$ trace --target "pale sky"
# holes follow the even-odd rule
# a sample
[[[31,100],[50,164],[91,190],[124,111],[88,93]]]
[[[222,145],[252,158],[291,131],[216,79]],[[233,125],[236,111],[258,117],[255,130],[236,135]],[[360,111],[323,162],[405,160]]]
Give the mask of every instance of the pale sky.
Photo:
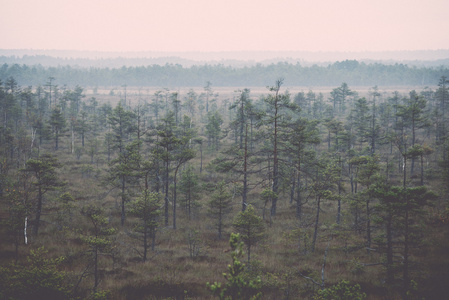
[[[0,49],[42,49],[65,50],[120,51],[329,51],[435,50],[440,49],[449,49],[449,0],[251,0],[0,0]]]

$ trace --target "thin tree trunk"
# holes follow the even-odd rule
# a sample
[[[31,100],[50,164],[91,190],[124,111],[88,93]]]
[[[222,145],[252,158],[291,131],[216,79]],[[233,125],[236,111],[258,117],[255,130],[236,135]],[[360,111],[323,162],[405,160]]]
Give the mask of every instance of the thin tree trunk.
[[[318,228],[320,212],[320,204],[321,198],[319,195],[317,198],[317,209],[315,223],[314,230],[314,234],[312,244],[312,252],[314,252],[315,248],[315,246],[317,238]]]
[[[152,240],[151,248],[154,253],[155,248],[155,244],[156,230],[155,228],[152,228],[151,232]]]
[[[176,168],[174,175],[174,182],[173,199],[173,229],[176,229],[176,209],[177,185],[177,175],[179,168],[180,165],[179,164]]]
[[[248,191],[247,182],[247,152],[248,148],[247,141],[248,126],[246,126],[244,150],[244,174],[243,183],[242,202],[242,211],[245,211],[247,204],[247,189]]]
[[[121,196],[121,225],[124,226],[125,218],[125,186],[126,188],[125,182],[125,178],[123,175],[122,179]]]
[[[144,243],[143,260],[143,262],[145,262],[147,258],[147,254],[148,246],[147,240],[148,230],[146,217],[144,217],[144,229],[143,227],[144,234],[144,238],[143,236],[144,242],[142,243]],[[145,204],[147,200],[148,199],[145,199]],[[147,195],[144,196],[147,197]]]
[[[220,206],[218,217],[219,218],[218,223],[218,239],[221,240],[222,236],[222,210]]]
[[[392,216],[390,212],[388,214],[387,220],[387,224],[386,228],[387,234],[386,239],[387,237],[387,254],[386,252],[387,258],[387,267],[386,265],[387,273],[387,283],[391,284],[394,280],[393,261],[393,251],[392,230]]]
[[[202,173],[203,161],[203,145],[201,141],[200,148],[200,173]]]
[[[168,198],[169,190],[169,164],[170,163],[166,162],[166,166],[165,187],[165,226],[168,227],[169,219],[169,207],[168,209],[169,201],[169,196]]]
[[[370,208],[369,203],[370,205],[370,199],[368,194],[368,197],[366,201],[366,213],[367,221],[366,225],[367,243],[367,248],[370,248],[371,246],[371,235],[370,218]]]
[[[277,125],[278,119],[277,121],[278,108],[277,103],[278,99],[278,90],[276,93],[275,115],[274,124],[274,147],[273,156],[274,154],[273,161],[273,185],[272,190],[276,196],[277,196],[278,192],[278,179],[279,181],[278,174],[278,152],[277,145],[278,123]],[[271,217],[276,215],[277,201],[277,197],[275,197],[272,201],[271,213]]]
[[[71,154],[75,153],[74,152],[75,137],[73,123],[71,126]]]
[[[97,246],[95,246],[94,255],[94,288],[93,287],[94,292],[96,291],[99,283],[98,268],[98,251]]]
[[[421,174],[420,185],[423,186],[424,184],[424,172],[423,159],[423,155],[422,153],[420,157],[421,163]]]
[[[405,299],[408,299],[409,279],[409,273],[408,269],[409,265],[409,216],[408,199],[406,199],[405,221],[404,238],[404,248],[403,273],[403,277],[404,291]]]
[[[38,199],[36,215],[36,223],[34,229],[34,233],[37,237],[40,224],[40,219],[41,217],[43,196],[41,187],[39,185],[38,192]]]

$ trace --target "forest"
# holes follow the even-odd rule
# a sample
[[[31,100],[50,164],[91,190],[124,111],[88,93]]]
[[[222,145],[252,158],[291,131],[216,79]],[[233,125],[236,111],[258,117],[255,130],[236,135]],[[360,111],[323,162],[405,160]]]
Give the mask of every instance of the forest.
[[[288,86],[339,86],[343,81],[352,86],[434,86],[442,76],[449,77],[447,62],[443,60],[441,66],[419,66],[400,63],[372,62],[366,62],[354,60],[347,60],[309,65],[304,65],[298,62],[294,63],[283,61],[274,62],[267,64],[258,63],[251,65],[236,66],[221,64],[197,64],[186,67],[178,63],[172,63],[116,67],[112,68],[104,65],[110,61],[96,60],[102,67],[82,67],[75,65],[70,65],[67,61],[61,60],[59,66],[44,66],[40,64],[28,64],[6,63],[11,60],[7,57],[0,57],[0,61],[4,62],[0,67],[0,78],[6,79],[12,77],[23,86],[33,86],[44,85],[49,77],[57,78],[58,82],[72,88],[78,85],[86,87],[107,87],[124,85],[146,87],[201,87],[208,81],[213,82],[214,86],[237,87],[244,88],[266,86],[276,78],[284,78],[284,84]]]
[[[449,82],[447,69],[411,68],[404,65],[370,65],[346,60],[323,68],[284,64],[236,69],[217,66],[184,68],[174,65],[113,69],[46,68],[37,66],[2,65],[0,72],[0,299],[443,299],[449,292],[449,121]],[[297,81],[306,86],[313,83],[319,77],[322,86],[331,86],[328,91],[307,90],[291,93],[284,87]],[[428,88],[395,90],[391,85],[422,86],[423,80]],[[137,86],[157,86],[151,93],[141,93]],[[217,87],[226,84],[237,88],[218,93]],[[254,92],[249,86],[267,86],[262,92]],[[353,89],[355,85],[370,86],[363,90]],[[184,91],[169,86],[187,86]]]

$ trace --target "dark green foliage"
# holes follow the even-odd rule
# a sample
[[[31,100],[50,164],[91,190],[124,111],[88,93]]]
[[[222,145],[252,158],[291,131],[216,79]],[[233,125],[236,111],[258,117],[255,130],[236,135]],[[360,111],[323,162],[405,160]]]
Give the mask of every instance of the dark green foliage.
[[[132,111],[126,110],[119,102],[118,104],[109,115],[108,122],[111,126],[113,135],[112,136],[112,149],[117,149],[118,153],[122,153],[125,147],[129,140],[131,133],[136,129],[133,123],[135,115]]]
[[[66,273],[59,271],[58,266],[63,262],[64,258],[49,259],[45,257],[47,252],[43,247],[36,250],[31,250],[30,254],[27,258],[26,264],[11,264],[0,268],[0,298],[5,299],[30,300],[39,299],[60,300],[73,298],[71,293],[72,287],[69,282]]]
[[[159,225],[159,218],[161,214],[161,206],[160,202],[161,196],[157,193],[151,193],[145,190],[143,194],[139,197],[130,203],[130,213],[137,217],[138,221],[132,230],[136,233],[135,237],[139,239],[142,243],[143,247],[143,251],[141,254],[144,263],[147,259],[147,251],[150,246],[150,238],[152,242],[151,245],[152,250],[154,250],[154,246],[156,231]]]
[[[289,125],[290,129],[280,136],[287,141],[284,150],[289,162],[291,162],[293,171],[290,179],[291,183],[291,202],[296,202],[296,217],[301,220],[302,210],[302,184],[301,177],[304,172],[303,168],[306,160],[311,161],[313,160],[313,156],[315,152],[310,153],[310,147],[313,145],[318,145],[320,142],[318,126],[318,121],[311,121],[303,117],[302,116]]]
[[[233,224],[234,229],[239,233],[242,240],[246,244],[248,258],[248,262],[250,262],[251,247],[256,245],[259,241],[263,239],[265,229],[263,221],[261,217],[257,215],[252,205],[248,205],[247,209],[245,211],[241,211],[235,218]]]
[[[314,295],[314,300],[362,300],[366,299],[366,294],[362,292],[361,288],[359,284],[351,285],[349,281],[342,280],[337,284],[325,289],[319,290],[315,296]]]
[[[224,182],[223,181],[218,184],[214,193],[213,193],[209,202],[209,212],[211,215],[213,220],[215,220],[215,225],[218,231],[218,238],[221,239],[223,230],[225,226],[225,216],[231,212],[232,208],[232,200],[231,196],[227,190]]]
[[[121,193],[121,223],[123,227],[126,218],[125,205],[129,200],[129,189],[126,188],[128,184],[133,183],[139,175],[139,168],[141,161],[141,156],[139,152],[139,149],[141,142],[137,140],[126,145],[119,153],[117,158],[112,160],[109,164],[110,167],[108,173],[106,180],[107,180],[107,184],[120,189]]]
[[[209,114],[208,117],[208,122],[206,126],[205,125],[207,140],[208,138],[208,146],[215,150],[218,150],[220,145],[221,133],[221,127],[223,123],[223,120],[218,112],[214,112],[216,113]]]
[[[292,123],[293,115],[299,113],[300,109],[296,104],[290,101],[290,95],[288,92],[280,93],[281,85],[282,87],[284,79],[279,79],[274,83],[276,84],[268,89],[273,93],[263,99],[266,107],[266,112],[261,121],[261,125],[263,125],[265,130],[266,138],[269,138],[269,144],[268,148],[272,156],[271,161],[272,159],[272,191],[276,194],[280,193],[281,175],[281,152],[284,150],[286,142],[285,135],[283,138],[283,133],[289,128]],[[271,215],[275,217],[277,208],[277,198],[273,198],[271,209]]]
[[[88,252],[90,256],[88,260],[88,264],[85,272],[94,275],[94,281],[93,290],[96,291],[100,281],[100,276],[98,267],[99,265],[99,258],[101,255],[110,254],[112,249],[112,237],[116,231],[114,228],[109,227],[109,223],[106,217],[103,216],[103,210],[99,207],[92,205],[82,207],[81,214],[89,220],[91,226],[88,231],[81,235],[81,238],[88,247]]]
[[[176,129],[174,117],[174,113],[168,113],[165,117],[157,127],[155,132],[156,138],[155,148],[153,149],[156,159],[160,160],[164,163],[163,175],[163,179],[165,191],[164,204],[164,221],[166,227],[169,223],[169,186],[170,168],[170,164],[175,160],[174,153],[181,143],[181,140],[177,137],[176,133]]]
[[[75,202],[75,200],[72,195],[68,192],[66,192],[59,197],[58,201],[59,207],[58,216],[57,218],[60,225],[58,226],[70,226],[71,223],[73,219],[74,211],[76,207]]]
[[[244,130],[250,118],[253,117],[252,114],[253,107],[250,98],[249,100],[250,89],[245,89],[241,92],[240,96],[236,102],[229,106],[229,110],[237,109],[236,118],[230,125],[236,129],[235,136],[239,138],[239,148],[242,149],[243,147],[244,134]]]
[[[66,127],[66,121],[60,107],[57,107],[52,110],[52,113],[50,119],[50,123],[52,127],[53,132],[53,136],[55,144],[54,150],[55,148],[56,152],[59,148],[59,143],[60,137],[64,134]]]
[[[188,215],[189,221],[194,213],[198,209],[199,205],[198,201],[200,197],[201,188],[199,184],[199,180],[197,175],[194,172],[192,167],[188,166],[183,172],[179,184],[179,190],[182,196],[180,200],[180,205],[184,208]]]
[[[412,264],[411,259],[413,249],[420,247],[423,239],[423,235],[421,223],[423,215],[423,210],[430,201],[436,198],[436,195],[425,186],[413,187],[401,187],[388,185],[380,178],[371,188],[371,195],[379,199],[380,203],[376,208],[377,213],[374,219],[377,225],[382,224],[384,232],[381,232],[376,241],[378,245],[380,252],[386,256],[386,261],[385,265],[387,273],[387,283],[392,284],[395,278],[399,275],[399,270],[402,274],[402,293],[404,294],[409,292],[413,274],[416,270],[411,269]],[[397,260],[399,255],[402,260]]]
[[[334,112],[344,112],[346,108],[346,102],[348,97],[354,95],[354,92],[348,87],[347,83],[342,83],[340,87],[336,88],[331,91],[331,100],[333,103]]]
[[[64,185],[59,179],[57,174],[56,169],[61,167],[61,165],[57,160],[57,158],[49,154],[45,154],[38,159],[31,159],[27,161],[25,167],[22,171],[29,173],[34,177],[32,183],[37,193],[37,201],[35,210],[36,214],[34,228],[34,232],[37,236],[40,224],[40,220],[42,212],[44,194],[48,192]]]
[[[4,193],[4,199],[6,203],[8,210],[9,215],[7,219],[3,219],[0,223],[2,225],[5,227],[7,236],[7,241],[11,241],[14,245],[15,258],[16,264],[19,257],[19,246],[23,243],[27,243],[25,236],[24,236],[26,228],[25,229],[25,224],[28,224],[28,219],[29,213],[32,208],[29,202],[26,201],[26,197],[23,197],[24,193],[22,191],[14,189],[7,189]]]
[[[243,244],[240,240],[240,235],[232,233],[230,238],[230,242],[232,262],[228,267],[229,273],[223,273],[223,275],[227,281],[225,284],[215,282],[214,284],[207,283],[207,287],[212,291],[212,294],[222,300],[241,300],[258,299],[263,295],[260,291],[262,284],[260,277],[250,279],[245,273],[245,264],[240,261],[240,258],[244,255],[242,250]]]

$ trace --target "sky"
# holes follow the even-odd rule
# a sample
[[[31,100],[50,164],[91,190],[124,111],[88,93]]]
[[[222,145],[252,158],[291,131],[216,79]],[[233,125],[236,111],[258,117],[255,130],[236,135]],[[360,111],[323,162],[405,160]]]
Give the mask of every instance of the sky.
[[[1,15],[0,20],[0,49],[32,49],[110,51],[165,51],[169,52],[192,51],[211,52],[230,51],[385,51],[449,49],[449,0],[235,0],[0,0]]]

